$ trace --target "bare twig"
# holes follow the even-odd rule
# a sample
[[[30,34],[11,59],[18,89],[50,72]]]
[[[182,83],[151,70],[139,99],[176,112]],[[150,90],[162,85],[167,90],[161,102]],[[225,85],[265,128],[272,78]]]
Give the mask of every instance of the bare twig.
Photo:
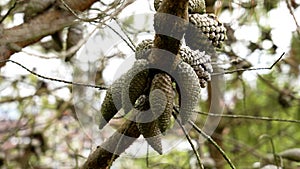
[[[70,48],[66,51],[61,52],[59,55],[61,56],[58,56],[64,58],[71,55],[72,55],[78,51],[88,40],[97,30],[99,30],[100,27],[103,26],[103,23],[99,23],[86,37],[81,39],[78,43]]]
[[[127,38],[130,42],[134,49],[135,48],[136,48],[136,47],[132,40],[128,35],[125,30],[122,26],[120,22],[115,18],[114,19],[122,31],[126,36]],[[134,51],[136,50],[132,50]]]
[[[49,56],[40,54],[36,54],[26,51],[22,50],[19,52],[22,52],[28,55],[36,57],[43,59],[58,59],[61,57],[57,56]]]
[[[111,16],[108,18],[112,18],[122,11],[123,9],[134,2],[136,0],[127,0],[127,2],[118,8],[117,9],[116,5],[113,6],[98,14],[98,16],[91,18],[83,18],[78,15],[75,11],[75,10],[70,7],[64,0],[61,0],[61,1],[66,8],[78,19],[85,22],[94,22],[95,20],[100,18],[104,16],[102,14],[106,15],[107,12],[111,9],[117,10],[112,14],[108,16]]]
[[[273,156],[275,163],[277,167],[277,169],[281,168],[278,161],[276,157],[276,152],[274,143],[272,137],[268,135],[265,134],[259,137],[261,138],[258,139],[262,139],[265,138],[269,140],[271,144]]]
[[[15,61],[11,60],[7,59],[9,60],[0,60],[0,63],[5,62],[11,62],[21,67],[30,73],[40,78],[52,81],[60,82],[62,83],[74,85],[79,86],[95,88],[101,90],[107,90],[107,87],[103,86],[87,84],[74,82],[64,80],[60,79],[53,78],[44,76],[37,73],[28,69],[28,68],[19,63]]]
[[[246,115],[238,115],[222,114],[208,113],[196,111],[193,112],[196,113],[208,116],[219,117],[229,118],[242,119],[256,120],[267,121],[283,122],[290,123],[296,123],[300,124],[300,120],[287,119],[283,119],[267,117],[261,117]]]
[[[135,52],[135,48],[130,45],[132,44],[128,44],[130,43],[118,32],[112,27],[110,25],[106,24],[105,25],[109,28],[115,33],[126,43],[129,48],[131,48],[132,51]],[[130,39],[129,37],[128,39]]]
[[[231,74],[237,72],[250,71],[265,70],[269,70],[273,69],[273,68],[282,58],[285,54],[285,51],[270,67],[260,68],[256,68],[242,69],[238,69],[230,71],[222,72],[218,73],[214,73],[210,74],[213,76],[217,76],[227,74]]]
[[[6,14],[2,17],[1,16],[0,23],[1,23],[8,17],[12,10],[16,7],[17,1],[18,0],[15,0],[13,4],[9,9]]]
[[[201,160],[200,156],[193,143],[192,144],[192,140],[188,133],[184,127],[181,123],[179,119],[178,119],[176,114],[174,113],[172,113],[172,114],[176,121],[179,125],[184,133],[188,141],[192,148],[194,153],[195,153],[200,169],[204,169],[203,162],[202,164]],[[178,115],[179,113],[178,111],[175,107],[174,109],[177,113]]]
[[[215,148],[219,150],[218,151],[222,154],[223,158],[224,158],[232,169],[236,169],[236,168],[233,163],[232,163],[230,159],[222,148],[208,135],[204,132],[196,125],[190,120],[189,121],[189,125],[190,123],[197,132],[198,132],[205,138],[213,145],[214,145]]]
[[[127,2],[118,8],[107,18],[100,22],[99,23],[95,28],[86,38],[82,39],[74,46],[69,49],[65,52],[60,53],[61,57],[65,57],[73,54],[83,45],[87,42],[88,38],[93,35],[95,31],[99,30],[103,25],[109,25],[105,24],[107,21],[113,18],[118,15],[121,11],[129,5],[133,3],[135,1],[133,0],[128,0]],[[100,15],[94,18],[82,18],[72,9],[66,4],[64,0],[61,0],[64,5],[68,8],[75,17],[81,21],[88,22],[92,22],[96,20],[94,19],[99,19],[99,16],[102,16]],[[124,40],[121,35],[116,32],[113,30],[119,36]],[[105,13],[108,11],[105,11],[101,13]],[[129,47],[132,49],[130,45]]]
[[[92,22],[96,19],[99,18],[100,15],[96,16],[98,17],[90,18],[82,18],[68,5],[64,0],[60,0],[64,6],[65,7],[78,19],[85,22]]]
[[[300,26],[296,18],[293,10],[291,6],[291,5],[288,0],[285,0],[285,1],[287,5],[287,7],[289,11],[292,16],[295,23],[297,27],[296,30],[299,36],[300,36]]]
[[[44,90],[41,92],[37,92],[34,94],[22,97],[18,97],[12,98],[13,97],[8,98],[0,99],[0,104],[7,103],[16,102],[20,102],[24,100],[29,99],[35,96],[40,96],[44,94],[50,94],[50,93],[61,89],[67,86],[61,86],[56,88],[55,88],[51,90]]]

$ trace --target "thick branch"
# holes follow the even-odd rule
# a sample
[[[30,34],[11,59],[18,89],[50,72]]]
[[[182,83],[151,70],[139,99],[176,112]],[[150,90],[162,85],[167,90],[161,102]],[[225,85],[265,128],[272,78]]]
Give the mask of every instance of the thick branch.
[[[128,120],[126,120],[126,122],[108,139],[100,146],[98,146],[96,150],[91,154],[89,155],[88,159],[82,167],[82,169],[105,169],[123,152],[140,136],[140,133],[136,125],[136,123]]]
[[[7,29],[3,30],[2,35],[0,35],[0,60],[4,60],[9,58],[12,54],[16,52],[22,48],[32,44],[38,41],[42,38],[46,36],[54,33],[62,29],[67,26],[71,25],[76,18],[76,17],[72,15],[69,11],[65,11],[61,9],[51,9],[30,20],[29,22]],[[66,0],[65,2],[74,10],[78,11],[82,11],[89,8],[97,0]],[[0,68],[6,64],[4,63],[0,63]]]
[[[153,63],[163,68],[171,68],[174,63],[175,59],[174,55],[177,55],[180,47],[180,41],[182,38],[188,23],[188,0],[179,0],[175,1],[171,0],[164,0],[158,11],[155,15],[154,22],[154,28],[156,32],[154,43],[154,47],[164,50],[168,51],[174,54],[173,56],[168,55],[168,56],[161,54],[160,55],[158,50],[154,50],[149,57],[151,63]]]

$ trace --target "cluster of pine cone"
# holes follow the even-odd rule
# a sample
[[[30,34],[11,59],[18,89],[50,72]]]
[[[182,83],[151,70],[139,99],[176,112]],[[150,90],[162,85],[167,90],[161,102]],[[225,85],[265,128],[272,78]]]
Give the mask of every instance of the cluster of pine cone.
[[[203,50],[203,46],[209,46],[220,47],[225,38],[225,34],[226,30],[213,14],[205,14],[205,4],[204,0],[189,0],[189,21],[198,31],[198,35],[192,35],[192,31],[188,32],[193,28],[188,28],[184,38],[187,45],[182,45],[178,53],[181,60],[174,69],[172,76],[167,72],[151,69],[149,64],[148,57],[153,47],[153,40],[149,39],[144,40],[137,46],[135,55],[136,60],[132,68],[113,83],[107,91],[106,95],[101,108],[100,129],[106,125],[121,108],[126,113],[136,113],[135,120],[138,128],[140,132],[155,151],[162,155],[161,135],[165,133],[170,126],[174,100],[177,91],[180,96],[179,105],[180,103],[180,111],[179,115],[181,119],[181,124],[186,124],[191,117],[193,109],[197,105],[200,92],[200,88],[204,88],[211,79],[212,69],[210,52]],[[154,4],[156,11],[160,6],[162,0],[155,0]]]

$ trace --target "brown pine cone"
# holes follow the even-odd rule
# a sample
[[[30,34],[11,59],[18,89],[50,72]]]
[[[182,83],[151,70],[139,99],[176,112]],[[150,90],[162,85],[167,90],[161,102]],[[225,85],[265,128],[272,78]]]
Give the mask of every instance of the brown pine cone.
[[[211,56],[207,55],[204,51],[202,52],[201,52],[198,50],[192,50],[187,46],[182,46],[179,52],[180,56],[183,61],[187,63],[193,68],[197,75],[199,79],[200,86],[203,88],[204,88],[207,86],[207,82],[211,80],[211,75],[210,75],[213,71],[213,69],[211,63]]]
[[[169,128],[170,124],[170,120],[173,108],[174,93],[172,85],[172,80],[169,75],[168,75],[164,73],[160,73],[155,75],[152,81],[149,99],[151,111],[156,115],[160,115],[159,116],[157,120],[160,131],[163,133]]]
[[[182,124],[186,124],[190,118],[192,114],[192,112],[196,105],[197,105],[200,93],[200,86],[199,81],[197,75],[193,69],[189,64],[184,62],[180,62],[177,66],[175,70],[174,77],[179,88],[180,92],[180,115],[182,120]]]
[[[133,106],[138,98],[144,93],[146,88],[147,88],[148,82],[148,75],[149,71],[147,69],[148,61],[144,60],[145,59],[141,59],[136,61],[135,62],[131,69],[126,73],[125,77],[125,81],[122,88],[122,107],[125,113],[128,113],[133,107]]]
[[[113,83],[108,90],[107,89],[106,95],[102,104],[100,112],[101,112],[100,119],[99,129],[101,129],[109,122],[122,106],[121,97],[121,91],[122,91],[125,78],[125,75],[123,75]]]
[[[137,60],[140,59],[147,59],[148,55],[149,55],[151,50],[150,50],[153,46],[153,40],[151,39],[146,39],[144,40],[140,43],[137,45],[135,53],[135,57]]]
[[[226,38],[226,29],[222,23],[218,21],[217,17],[213,14],[189,14],[189,22],[196,26],[208,39],[212,44],[214,46],[218,48],[220,48],[222,44],[222,43]],[[196,31],[192,31],[188,30],[186,34],[187,39],[191,39],[186,43],[193,49],[195,48],[191,47],[193,43],[201,43],[203,42],[198,42],[204,38],[198,38],[195,32]]]
[[[158,126],[157,120],[153,118],[155,117],[152,111],[145,111],[143,112],[139,112],[139,114],[137,116],[137,122],[138,120],[137,126],[140,132],[146,140],[151,147],[160,154],[162,154],[161,134],[160,130]],[[146,123],[141,123],[144,122]]]

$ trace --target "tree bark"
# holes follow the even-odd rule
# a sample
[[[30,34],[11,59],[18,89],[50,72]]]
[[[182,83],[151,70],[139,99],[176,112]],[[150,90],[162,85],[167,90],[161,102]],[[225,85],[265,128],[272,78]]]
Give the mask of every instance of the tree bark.
[[[166,56],[166,55],[157,50],[153,50],[149,57],[150,62],[154,64],[159,67],[166,68],[172,68],[174,63],[176,62],[176,56],[179,50],[180,46],[180,41],[182,38],[188,23],[188,0],[178,0],[174,1],[170,0],[164,0],[161,5],[154,17],[154,27],[156,34],[154,40],[154,47],[163,50],[170,52],[175,55],[170,55]]]
[[[91,154],[89,156],[87,160],[82,167],[82,169],[105,169],[110,166],[113,161],[118,158],[120,154],[126,150],[140,135],[140,133],[137,127],[135,122],[127,120],[109,139],[108,139],[100,146],[98,146],[96,150]],[[128,136],[126,137],[123,136]]]
[[[62,29],[67,26],[70,26],[76,18],[71,12],[57,8],[52,8],[45,12],[33,18],[27,22],[17,26],[8,29],[4,29],[0,34],[0,60],[4,60],[9,59],[11,55],[25,47],[34,43],[46,36],[54,33]],[[83,11],[89,8],[92,4],[96,2],[96,0],[65,0],[65,2],[72,10],[77,11]],[[0,63],[0,68],[5,65],[5,61]]]

